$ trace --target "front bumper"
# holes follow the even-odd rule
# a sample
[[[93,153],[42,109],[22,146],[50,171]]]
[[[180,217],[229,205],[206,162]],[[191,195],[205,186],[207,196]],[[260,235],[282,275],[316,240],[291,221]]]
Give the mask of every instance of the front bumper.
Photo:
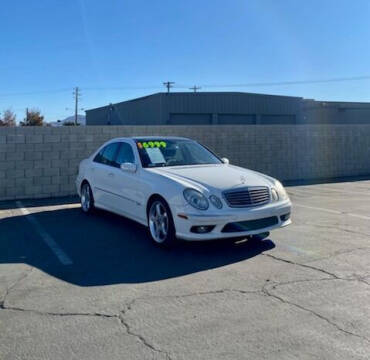
[[[284,222],[280,217],[291,212],[291,204],[290,200],[285,200],[258,207],[251,208],[229,209],[223,209],[217,212],[202,213],[193,211],[189,209],[185,212],[175,208],[173,215],[176,231],[176,236],[181,239],[185,240],[196,241],[220,239],[225,238],[240,237],[262,233],[286,226],[291,223],[290,218]],[[247,231],[227,232],[222,231],[226,225],[230,223],[268,218],[276,216],[278,220],[274,225]],[[203,225],[215,225],[214,229],[210,232],[201,234],[191,232],[190,229],[194,226],[200,226]],[[183,218],[185,214],[187,219]]]
[[[81,185],[83,178],[79,175],[78,175],[75,181],[76,191],[79,197],[81,197]]]

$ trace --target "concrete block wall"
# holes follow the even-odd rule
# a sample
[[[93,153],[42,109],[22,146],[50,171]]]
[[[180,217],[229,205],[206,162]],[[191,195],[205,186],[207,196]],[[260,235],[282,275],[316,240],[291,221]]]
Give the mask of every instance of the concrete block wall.
[[[228,157],[231,163],[256,170],[265,173],[282,180],[317,179],[351,176],[370,175],[370,125],[236,125],[230,126],[220,125],[210,126],[115,126],[71,127],[34,127],[0,128],[0,200],[65,196],[75,194],[75,179],[79,162],[90,155],[95,149],[106,141],[114,137],[142,135],[166,135],[190,137],[201,142],[223,157]]]

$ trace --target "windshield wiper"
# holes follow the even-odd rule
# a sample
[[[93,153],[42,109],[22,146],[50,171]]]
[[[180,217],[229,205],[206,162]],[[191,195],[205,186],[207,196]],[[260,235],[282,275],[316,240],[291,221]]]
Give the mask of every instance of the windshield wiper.
[[[148,167],[152,168],[155,167],[164,167],[168,164],[164,163],[157,163],[153,164],[148,164]]]

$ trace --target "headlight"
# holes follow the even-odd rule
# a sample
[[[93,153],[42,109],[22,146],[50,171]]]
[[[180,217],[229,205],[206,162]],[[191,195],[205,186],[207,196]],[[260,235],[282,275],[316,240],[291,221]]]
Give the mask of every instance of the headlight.
[[[197,209],[202,210],[207,210],[209,206],[209,203],[206,197],[200,192],[194,189],[189,188],[184,190],[183,194],[186,201],[192,206]]]
[[[279,197],[276,189],[274,188],[271,189],[272,199],[274,201],[278,201],[279,199]]]
[[[223,206],[222,202],[217,196],[213,195],[212,194],[209,198],[210,201],[216,208],[221,209]]]
[[[275,200],[278,200],[285,200],[289,198],[287,193],[282,184],[278,181],[276,181],[274,185],[274,188],[272,188],[272,196],[274,201],[275,199],[274,196],[274,191],[277,193],[278,197],[279,198]]]

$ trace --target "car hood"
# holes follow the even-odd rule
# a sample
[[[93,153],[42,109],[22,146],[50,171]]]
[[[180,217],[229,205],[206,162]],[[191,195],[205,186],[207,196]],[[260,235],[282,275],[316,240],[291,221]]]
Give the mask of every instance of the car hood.
[[[231,165],[221,164],[219,165],[203,165],[185,166],[167,167],[151,169],[154,172],[181,182],[186,184],[195,185],[199,185],[204,188],[210,188],[217,189],[221,191],[228,189],[246,186],[271,186],[274,180],[267,176],[251,170]]]

